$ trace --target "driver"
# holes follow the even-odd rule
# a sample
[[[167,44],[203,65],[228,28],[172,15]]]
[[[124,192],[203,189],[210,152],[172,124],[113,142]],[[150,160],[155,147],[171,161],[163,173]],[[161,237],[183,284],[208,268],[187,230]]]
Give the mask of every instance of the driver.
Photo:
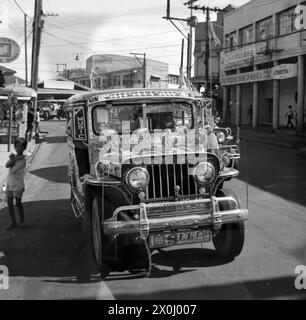
[[[165,129],[175,129],[176,125],[176,123],[175,122],[172,114],[168,114],[166,117],[165,125]]]

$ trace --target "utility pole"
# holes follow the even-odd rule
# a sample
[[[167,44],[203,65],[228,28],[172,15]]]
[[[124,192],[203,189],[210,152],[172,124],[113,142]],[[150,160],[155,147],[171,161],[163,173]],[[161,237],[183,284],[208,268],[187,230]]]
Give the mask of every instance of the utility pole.
[[[31,81],[31,86],[36,92],[37,90],[38,73],[39,63],[39,59],[41,40],[42,32],[44,25],[44,20],[42,19],[43,15],[42,4],[42,0],[35,0],[35,5],[34,12],[35,10],[33,25],[33,32],[32,53],[32,60]]]
[[[205,71],[206,89],[206,93],[208,90],[211,79],[209,79],[209,70],[210,48],[209,26],[210,18],[210,12],[222,12],[223,10],[219,8],[215,7],[213,8],[206,6],[198,7],[200,6],[191,6],[188,8],[196,10],[202,10],[205,15],[206,13],[206,21],[205,34],[206,40],[205,38],[206,43],[205,50]]]
[[[27,16],[28,15],[24,14],[24,34],[25,50],[25,76],[26,86],[28,86],[28,62],[27,45]]]
[[[193,32],[192,28],[196,27],[197,22],[197,18],[191,14],[193,14],[193,9],[189,8],[192,10],[191,11],[190,17],[186,19],[171,17],[170,10],[170,0],[167,0],[167,6],[166,17],[162,17],[165,19],[170,21],[175,27],[187,40],[187,76],[188,80],[191,80],[192,58],[192,48],[193,38],[192,34]],[[187,23],[190,27],[190,31],[187,37],[184,34],[177,26],[173,21],[173,20],[182,21],[187,22]],[[183,4],[190,6],[195,2],[199,1],[197,0],[190,0]]]
[[[147,68],[146,53],[130,53],[130,54],[135,56],[135,57],[142,66],[143,68],[143,88],[146,88],[146,74]],[[143,56],[143,62],[136,56],[140,55]]]

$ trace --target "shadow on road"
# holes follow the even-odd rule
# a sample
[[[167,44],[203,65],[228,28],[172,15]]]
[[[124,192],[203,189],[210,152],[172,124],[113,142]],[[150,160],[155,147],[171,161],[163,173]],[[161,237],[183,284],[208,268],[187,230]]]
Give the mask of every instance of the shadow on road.
[[[116,300],[174,300],[208,300],[212,299],[216,300],[233,299],[246,299],[244,290],[240,290],[243,288],[247,289],[250,295],[249,299],[283,299],[281,298],[290,299],[306,299],[306,294],[305,290],[303,291],[296,290],[294,286],[294,277],[281,277],[279,278],[257,280],[252,280],[244,282],[237,282],[229,284],[214,285],[212,286],[203,284],[196,288],[185,288],[182,290],[179,289],[158,291],[148,294],[118,294],[114,296]]]
[[[48,144],[66,143],[67,143],[67,137],[65,136],[53,136],[51,137],[46,137],[44,138],[44,142],[46,142]]]
[[[5,265],[9,268],[10,276],[15,277],[43,277],[58,278],[73,277],[70,281],[79,282],[85,279],[88,282],[92,282],[91,276],[98,273],[94,262],[90,245],[82,242],[82,221],[75,219],[70,208],[69,200],[57,200],[53,201],[43,201],[24,203],[26,222],[24,228],[18,228],[8,232],[4,232],[2,226],[6,226],[9,222],[7,208],[0,210],[0,265]]]
[[[269,192],[290,201],[295,202],[306,207],[306,198],[304,194],[304,191],[306,187],[306,171],[304,170],[306,159],[306,154],[298,151],[285,148],[275,147],[256,142],[245,142],[242,140],[240,147],[241,151],[240,170],[240,174],[239,179],[245,181],[248,177],[248,182],[252,185],[264,191]],[[249,169],[246,175],[246,166]]]
[[[31,174],[43,179],[45,179],[55,183],[60,183],[64,184],[65,183],[69,183],[69,178],[67,173],[68,171],[68,166],[59,166],[57,167],[49,167],[30,171]]]
[[[193,249],[187,248],[189,249],[183,249],[164,251],[160,251],[152,255],[152,262],[159,265],[164,266],[178,268],[195,268],[195,269],[203,267],[213,267],[227,264],[231,262],[231,261],[223,259],[217,256],[215,250],[211,249],[203,248],[191,248]]]

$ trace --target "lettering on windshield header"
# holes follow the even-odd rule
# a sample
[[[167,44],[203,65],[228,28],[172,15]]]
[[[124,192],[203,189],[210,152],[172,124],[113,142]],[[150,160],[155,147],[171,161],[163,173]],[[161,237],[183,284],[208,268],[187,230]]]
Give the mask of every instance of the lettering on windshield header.
[[[186,93],[182,91],[156,91],[154,90],[150,91],[138,90],[140,91],[123,92],[119,92],[99,95],[90,99],[90,102],[120,99],[138,97],[138,98],[145,97],[184,97],[184,98],[188,97],[187,93]]]

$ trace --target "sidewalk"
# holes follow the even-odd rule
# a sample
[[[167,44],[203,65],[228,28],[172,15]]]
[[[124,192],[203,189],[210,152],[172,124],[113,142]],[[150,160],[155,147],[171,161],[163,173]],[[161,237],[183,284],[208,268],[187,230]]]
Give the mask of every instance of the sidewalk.
[[[306,152],[306,136],[297,136],[295,130],[281,129],[274,133],[270,127],[261,127],[254,129],[250,127],[246,127],[242,126],[240,129],[240,137],[242,141],[245,137],[246,141],[254,141],[281,147],[289,148],[298,150],[302,152]],[[232,127],[234,137],[236,137],[237,129]]]

